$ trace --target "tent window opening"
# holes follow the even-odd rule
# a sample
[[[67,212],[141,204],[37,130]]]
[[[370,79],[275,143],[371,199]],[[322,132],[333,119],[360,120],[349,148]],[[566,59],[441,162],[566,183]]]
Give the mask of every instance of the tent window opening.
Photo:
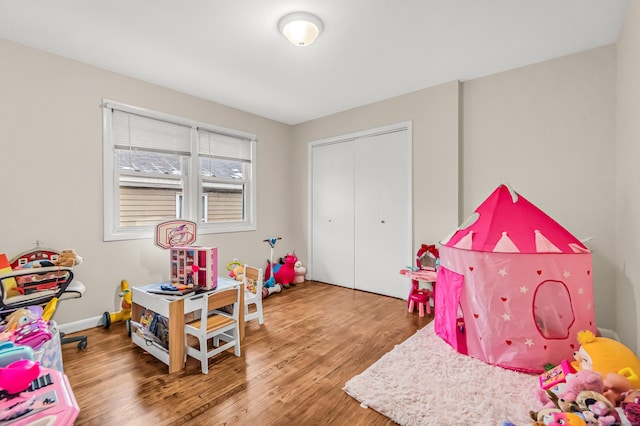
[[[565,339],[569,337],[569,330],[575,319],[569,292],[564,283],[557,281],[549,280],[541,283],[536,290],[533,303],[533,313],[535,322],[539,333],[546,339]]]

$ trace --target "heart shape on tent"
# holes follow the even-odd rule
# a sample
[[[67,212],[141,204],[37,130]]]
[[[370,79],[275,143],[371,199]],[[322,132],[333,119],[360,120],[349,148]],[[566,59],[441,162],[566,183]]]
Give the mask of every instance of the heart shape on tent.
[[[502,302],[506,302],[507,300],[507,298],[505,297],[501,297]]]
[[[473,315],[475,319],[476,317],[476,320],[479,316],[479,315],[475,313]]]
[[[472,271],[474,270],[474,267],[470,266],[469,265],[469,270]]]
[[[507,345],[511,345],[512,343],[512,341],[511,340],[507,340],[505,341]]]
[[[538,270],[536,271],[538,275],[541,275],[542,271],[543,270]]]

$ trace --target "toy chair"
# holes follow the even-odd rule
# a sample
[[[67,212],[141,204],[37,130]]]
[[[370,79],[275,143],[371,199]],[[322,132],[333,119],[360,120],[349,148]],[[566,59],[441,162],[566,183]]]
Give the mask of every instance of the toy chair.
[[[262,300],[263,274],[263,269],[253,267],[248,265],[244,265],[243,282],[243,287],[245,292],[244,299],[245,304],[244,309],[244,315],[245,323],[254,319],[258,319],[258,323],[261,325],[264,321],[263,315]],[[254,304],[256,308],[255,312],[249,313],[249,305]]]
[[[426,308],[427,314],[431,315],[431,310],[430,301],[432,294],[431,290],[420,288],[418,280],[412,280],[412,287],[409,294],[408,299],[408,311],[412,313],[416,304],[417,304],[420,317],[424,317],[425,306]]]
[[[200,319],[187,323],[184,328],[186,347],[185,360],[187,355],[191,356],[200,360],[202,373],[208,374],[208,359],[213,356],[233,347],[235,355],[240,357],[239,309],[243,309],[240,305],[240,295],[242,290],[239,286],[229,289],[207,293],[203,293],[202,302],[200,309]],[[190,335],[197,337],[199,344],[198,348],[190,346],[188,336]],[[220,309],[232,304],[234,309],[231,314]],[[213,338],[213,348],[209,350],[208,342]],[[220,346],[220,340],[227,342]]]

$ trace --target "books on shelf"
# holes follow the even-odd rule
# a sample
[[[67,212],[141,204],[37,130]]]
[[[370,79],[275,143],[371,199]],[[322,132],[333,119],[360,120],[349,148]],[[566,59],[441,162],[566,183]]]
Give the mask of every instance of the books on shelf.
[[[132,326],[136,329],[136,333],[145,339],[153,342],[167,349],[168,349],[169,328],[168,318],[156,313],[146,307],[143,311],[139,322],[131,321]]]

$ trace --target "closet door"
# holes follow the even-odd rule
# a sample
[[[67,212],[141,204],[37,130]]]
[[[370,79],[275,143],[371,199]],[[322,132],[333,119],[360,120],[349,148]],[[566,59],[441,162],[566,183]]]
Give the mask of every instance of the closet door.
[[[354,282],[354,140],[312,146],[312,240],[312,279],[319,281],[353,288]]]
[[[407,129],[398,131],[357,139],[355,151],[355,178],[354,182],[355,206],[355,288],[380,294],[406,299],[410,288],[410,281],[398,272],[405,266],[413,264],[412,244],[411,161],[411,134]]]

